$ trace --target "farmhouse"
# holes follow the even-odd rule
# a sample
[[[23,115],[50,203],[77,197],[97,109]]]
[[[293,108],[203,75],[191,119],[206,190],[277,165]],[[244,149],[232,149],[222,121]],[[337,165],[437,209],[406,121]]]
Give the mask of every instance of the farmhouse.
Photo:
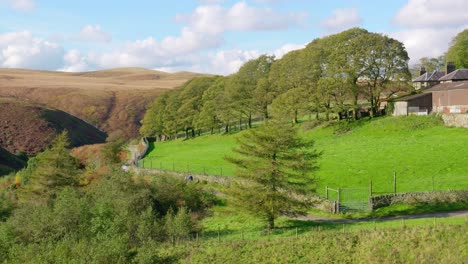
[[[412,81],[420,89],[426,88],[421,93],[400,98],[395,101],[395,109],[393,115],[397,116],[414,114],[419,115],[426,115],[430,113],[468,113],[468,69],[461,69],[455,70],[453,63],[447,63],[447,74],[439,77],[443,72],[435,71],[429,74],[425,72],[420,76]]]

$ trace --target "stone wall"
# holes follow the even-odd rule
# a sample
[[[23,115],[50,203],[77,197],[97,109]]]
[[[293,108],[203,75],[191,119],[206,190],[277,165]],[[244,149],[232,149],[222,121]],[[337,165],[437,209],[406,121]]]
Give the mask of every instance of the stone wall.
[[[468,114],[444,114],[443,113],[442,118],[446,126],[459,127],[461,127],[468,128]]]
[[[468,203],[468,190],[455,190],[451,191],[422,192],[405,193],[393,194],[370,197],[370,205],[373,210],[379,208],[389,206],[395,204],[408,204],[412,205],[423,204],[442,204],[440,203],[448,204],[452,203],[463,202]]]

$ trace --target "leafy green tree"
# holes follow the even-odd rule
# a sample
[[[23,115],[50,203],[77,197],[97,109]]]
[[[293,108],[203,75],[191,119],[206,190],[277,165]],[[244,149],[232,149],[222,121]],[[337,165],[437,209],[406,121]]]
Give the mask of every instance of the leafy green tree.
[[[362,92],[362,88],[359,84],[358,81],[363,75],[364,70],[360,62],[366,56],[364,50],[365,46],[363,43],[356,41],[356,38],[360,36],[369,34],[369,32],[363,29],[357,28],[353,28],[334,35],[323,38],[324,43],[322,44],[330,49],[328,59],[330,71],[334,73],[334,76],[341,76],[346,80],[348,91],[354,116],[356,119],[359,108],[358,101],[359,97]]]
[[[270,120],[258,129],[252,130],[238,138],[239,147],[234,150],[239,156],[226,158],[238,167],[236,175],[244,180],[238,182],[236,188],[232,191],[234,196],[238,201],[237,205],[249,211],[253,214],[261,216],[267,223],[269,229],[273,229],[275,225],[275,219],[282,215],[293,215],[301,212],[305,205],[303,201],[292,194],[306,194],[312,191],[314,181],[312,173],[315,168],[315,162],[319,155],[313,148],[313,141],[305,141],[297,134],[297,129],[288,124],[275,120]]]
[[[220,77],[216,79],[212,85],[203,93],[202,99],[203,105],[199,114],[194,121],[195,127],[199,128],[209,128],[212,134],[214,133],[214,129],[219,126],[220,120],[218,113],[221,106],[220,101],[218,97],[224,91],[225,85],[225,78]]]
[[[398,92],[410,87],[406,85],[395,85],[398,83],[407,83],[410,79],[410,73],[408,67],[409,58],[403,44],[397,40],[388,37],[384,35],[373,33],[357,36],[353,42],[364,44],[361,50],[361,58],[358,63],[362,69],[359,81],[366,83],[366,88],[364,94],[367,98],[371,106],[370,114],[373,116],[378,112],[384,93],[387,98]]]
[[[77,160],[70,155],[70,150],[66,148],[69,146],[68,138],[68,134],[65,130],[53,140],[52,145],[48,148],[43,153],[39,154],[34,162],[34,167],[32,169],[24,187],[20,189],[20,193],[31,199],[36,201],[47,200],[55,196],[57,192],[67,186],[76,186],[79,181],[78,174],[79,176],[78,164]]]
[[[153,102],[148,105],[147,110],[144,117],[142,121],[142,126],[140,129],[140,134],[147,137],[152,136],[157,136],[161,137],[163,135],[164,127],[164,113],[169,95],[169,93],[164,93],[156,98]]]
[[[229,97],[231,103],[231,107],[238,112],[241,120],[243,115],[247,118],[249,127],[251,127],[252,120],[252,116],[258,109],[258,105],[263,103],[256,100],[264,101],[265,98],[260,97],[260,92],[265,91],[265,96],[269,89],[263,86],[257,92],[258,96],[254,96],[259,80],[268,78],[271,66],[274,60],[274,56],[263,55],[258,58],[247,62],[240,68],[238,72],[231,77],[225,94]],[[264,82],[260,85],[268,84]]]
[[[465,29],[452,39],[451,45],[446,54],[446,57],[447,61],[451,61],[454,62],[456,67],[460,69],[463,68],[468,68],[468,29]]]
[[[125,142],[123,139],[120,139],[115,141],[106,143],[101,150],[102,159],[104,162],[104,164],[108,165],[117,164],[121,162],[120,157],[120,153]]]
[[[304,111],[307,107],[308,100],[307,99],[307,91],[302,88],[295,88],[291,89],[280,95],[273,101],[271,106],[273,115],[278,118],[292,121],[294,123],[298,123],[298,117],[300,113]]]
[[[418,63],[412,66],[410,70],[412,77],[415,78],[420,76],[420,71],[421,67],[425,68],[426,72],[432,72],[435,70],[443,70],[445,66],[446,60],[445,55],[440,55],[442,56],[432,58],[426,57],[421,58]]]

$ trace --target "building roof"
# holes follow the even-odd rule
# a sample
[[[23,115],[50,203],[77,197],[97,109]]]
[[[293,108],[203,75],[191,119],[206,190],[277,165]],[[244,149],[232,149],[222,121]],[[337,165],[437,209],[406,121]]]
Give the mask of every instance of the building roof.
[[[458,69],[446,75],[442,76],[439,80],[440,81],[446,81],[453,80],[457,81],[464,80],[468,80],[468,69]]]
[[[441,83],[434,86],[424,91],[426,93],[437,91],[458,90],[456,89],[468,89],[468,80],[466,81],[462,81],[445,83]]]
[[[413,82],[424,82],[433,81],[437,81],[446,74],[442,71],[434,71],[432,72],[427,72],[413,80]]]
[[[431,95],[428,93],[419,93],[421,94],[416,94],[412,95],[404,96],[397,99],[394,101],[409,101],[422,97]]]

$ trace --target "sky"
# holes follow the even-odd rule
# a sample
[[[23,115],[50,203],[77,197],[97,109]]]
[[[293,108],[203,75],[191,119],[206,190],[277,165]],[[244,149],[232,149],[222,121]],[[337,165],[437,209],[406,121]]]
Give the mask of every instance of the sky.
[[[0,67],[67,71],[71,72],[96,70],[121,67],[141,67],[171,72],[188,71],[226,75],[236,72],[242,64],[263,54],[271,54],[279,58],[289,51],[302,48],[313,39],[336,33],[354,27],[361,27],[373,32],[384,34],[403,42],[410,56],[410,64],[417,63],[421,57],[434,57],[442,55],[448,48],[451,40],[455,35],[468,27],[468,0],[268,0],[182,0],[170,1],[148,0],[119,1],[113,0],[81,0],[77,1],[49,0],[0,0]]]

